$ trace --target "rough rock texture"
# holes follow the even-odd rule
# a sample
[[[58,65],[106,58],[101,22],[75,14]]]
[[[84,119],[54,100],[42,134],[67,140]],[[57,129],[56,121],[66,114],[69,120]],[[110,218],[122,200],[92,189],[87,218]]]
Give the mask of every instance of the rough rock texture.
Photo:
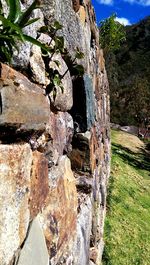
[[[92,224],[92,205],[91,200],[88,195],[84,200],[84,201],[80,206],[80,212],[78,216],[77,231],[77,233],[75,243],[75,247],[73,255],[75,265],[76,264],[81,264],[81,260],[82,262],[82,264],[89,264],[89,253],[90,243],[90,239]]]
[[[41,214],[41,222],[43,226],[44,231],[50,256],[52,264],[57,264],[59,258],[63,256],[68,249],[73,243],[76,232],[77,214],[77,194],[75,184],[75,180],[71,169],[71,165],[69,160],[66,156],[62,156],[59,160],[58,165],[51,168],[49,172],[49,194],[46,205],[43,210]]]
[[[32,222],[29,229],[27,238],[22,250],[21,250],[18,262],[17,264],[20,265],[38,265],[36,264],[43,265],[49,265],[49,257],[46,244],[44,235],[39,222],[38,217],[36,217]]]
[[[3,136],[7,136],[7,131],[10,132],[10,129],[12,129],[12,133],[26,132],[37,131],[43,131],[49,118],[49,114],[50,112],[49,108],[49,104],[45,96],[44,96],[40,87],[30,82],[25,76],[6,65],[1,64],[0,87],[1,106],[0,121],[0,127],[2,131],[1,137]]]
[[[30,208],[31,218],[33,218],[40,212],[43,207],[47,198],[47,196],[49,191],[48,184],[48,161],[43,154],[37,151],[34,151],[33,154],[32,172],[31,175],[31,183],[30,202]]]
[[[72,82],[69,70],[65,75],[65,76],[62,80],[63,90],[63,94],[60,88],[61,87],[56,87],[57,91],[55,101],[53,98],[53,92],[50,93],[51,101],[56,109],[58,110],[65,111],[63,112],[70,110],[73,104]],[[59,70],[57,71],[63,76],[64,74],[67,70],[68,69],[66,64],[60,55],[56,54],[57,55],[53,56],[53,60],[50,62],[49,66],[55,70]],[[55,61],[59,61],[60,64],[59,67],[56,65]]]
[[[10,261],[16,250],[18,249],[25,239],[29,223],[30,215],[28,207],[28,203],[30,187],[30,174],[32,159],[32,153],[29,144],[25,144],[23,145],[0,145],[0,208],[0,264],[7,265]]]
[[[26,76],[6,65],[1,64],[0,85],[0,176],[0,264],[4,265],[31,264],[47,265],[47,259],[49,255],[49,264],[54,265],[94,265],[99,265],[101,260],[104,245],[103,238],[104,221],[106,208],[106,194],[110,163],[109,96],[108,84],[103,51],[99,49],[99,37],[95,22],[95,15],[90,0],[76,1],[40,0],[42,6],[41,10],[36,10],[34,16],[38,13],[41,19],[25,29],[27,33],[47,44],[51,41],[48,34],[39,34],[36,29],[45,24],[50,25],[56,19],[64,26],[58,34],[64,38],[66,48],[73,60],[77,46],[84,54],[84,58],[76,61],[84,66],[85,72],[83,76],[73,76],[70,67],[67,71],[67,64],[61,54],[55,54],[53,60],[43,57],[40,49],[30,44],[25,44],[18,56],[14,58],[14,63]],[[52,68],[62,75],[67,72],[62,81],[64,88],[64,94],[57,88],[56,100],[51,93],[46,96],[44,88],[50,83],[48,72]],[[31,4],[31,0],[22,1],[24,7]],[[57,58],[60,62],[60,67],[54,62]],[[43,260],[36,260],[43,257],[39,252],[45,253]],[[33,251],[29,250],[30,242],[33,247]]]
[[[59,155],[63,155],[64,151],[65,152],[67,153],[71,148],[71,144],[74,131],[74,128],[72,116],[69,113],[65,112],[58,112],[56,113],[51,113],[50,116],[49,124],[47,126],[46,130],[51,136],[53,140],[53,150],[55,150],[56,149]]]

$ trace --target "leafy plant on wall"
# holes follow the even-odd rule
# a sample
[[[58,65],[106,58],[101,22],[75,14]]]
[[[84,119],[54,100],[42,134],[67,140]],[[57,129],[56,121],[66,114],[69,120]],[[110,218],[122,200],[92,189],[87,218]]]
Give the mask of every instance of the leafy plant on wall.
[[[56,94],[56,87],[59,86],[63,92],[62,80],[68,71],[74,72],[74,75],[83,75],[84,71],[83,66],[76,63],[76,59],[82,59],[84,54],[77,49],[75,54],[75,58],[72,59],[68,52],[64,47],[64,38],[57,35],[57,31],[62,29],[62,24],[61,26],[59,22],[55,21],[53,25],[49,26],[42,26],[39,32],[48,34],[51,38],[51,41],[49,45],[42,43],[38,40],[24,33],[24,28],[31,24],[35,23],[39,18],[32,19],[31,16],[34,10],[40,7],[40,3],[36,0],[24,11],[21,10],[21,5],[20,0],[6,0],[7,5],[8,9],[8,14],[6,18],[4,14],[2,4],[0,1],[0,61],[6,63],[11,63],[12,57],[15,49],[19,52],[18,42],[30,42],[31,44],[39,46],[42,50],[43,58],[47,58],[48,63],[52,60],[55,53],[60,53],[67,62],[69,61],[68,68],[66,72],[62,75],[60,75],[59,71],[51,68],[47,69],[47,73],[50,80],[50,83],[46,89],[46,93],[48,94],[53,90],[53,96],[55,100]],[[59,61],[54,61],[59,68],[60,63]],[[52,40],[54,44],[52,46]]]

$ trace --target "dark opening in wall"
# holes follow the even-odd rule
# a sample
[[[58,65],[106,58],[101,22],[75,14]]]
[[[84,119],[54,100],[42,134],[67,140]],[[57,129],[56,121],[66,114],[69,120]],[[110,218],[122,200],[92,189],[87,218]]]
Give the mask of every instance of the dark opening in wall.
[[[70,109],[70,114],[72,115],[74,122],[75,133],[76,132],[85,132],[87,129],[87,125],[86,108],[86,94],[85,90],[84,81],[82,77],[77,77],[73,82],[73,106],[71,110]]]
[[[91,33],[91,47],[94,48],[95,47],[96,39],[95,41],[95,36],[92,30]]]

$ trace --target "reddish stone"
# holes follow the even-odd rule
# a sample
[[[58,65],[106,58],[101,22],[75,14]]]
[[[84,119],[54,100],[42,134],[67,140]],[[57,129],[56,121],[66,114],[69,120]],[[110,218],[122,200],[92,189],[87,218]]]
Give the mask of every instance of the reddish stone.
[[[50,189],[49,196],[46,207],[43,210],[40,216],[41,223],[42,223],[45,235],[50,256],[53,260],[55,265],[63,253],[64,254],[65,250],[72,246],[71,242],[73,243],[76,231],[77,213],[77,194],[74,176],[71,170],[70,163],[69,159],[65,156],[60,158],[58,165],[52,168],[49,174],[49,185]]]
[[[33,152],[33,161],[31,179],[31,184],[30,201],[29,199],[31,218],[33,219],[41,210],[45,205],[45,201],[46,201],[49,190],[48,183],[48,161],[43,154],[37,151]]]
[[[29,144],[23,144],[21,145],[0,145],[0,264],[9,264],[15,252],[20,246],[23,242],[26,236],[27,231],[30,219],[30,216],[28,204],[30,188],[30,176],[32,160],[32,153]]]
[[[1,64],[1,72],[0,76],[1,88],[0,92],[1,96],[1,100],[2,108],[1,106],[0,125],[2,131],[1,138],[4,134],[5,137],[10,134],[15,134],[23,132],[27,132],[42,131],[45,129],[45,126],[48,121],[50,113],[50,109],[48,99],[44,96],[40,87],[30,82],[25,76],[6,65]]]
[[[78,11],[80,7],[80,0],[72,0],[73,6],[74,11],[77,12],[78,12]]]

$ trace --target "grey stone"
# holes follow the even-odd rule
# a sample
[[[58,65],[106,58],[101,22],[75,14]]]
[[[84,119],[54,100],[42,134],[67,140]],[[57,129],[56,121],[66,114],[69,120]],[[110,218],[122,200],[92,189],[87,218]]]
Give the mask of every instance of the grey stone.
[[[87,197],[84,202],[80,206],[80,212],[78,216],[77,229],[77,237],[76,239],[73,253],[74,257],[74,264],[79,265],[85,265],[89,264],[89,255],[90,239],[92,223],[92,206],[91,201],[89,197]]]
[[[63,1],[57,0],[50,0],[52,1],[45,0],[41,0],[41,1],[43,5],[43,12],[48,24],[51,25],[52,21],[56,20],[60,22],[63,26],[62,31],[58,31],[60,35],[64,36],[65,41],[65,45],[67,48],[70,54],[74,57],[75,51],[77,47],[84,53],[84,58],[83,60],[79,60],[79,63],[84,65],[85,69],[89,69],[90,67],[89,61],[90,47],[90,41],[91,36],[90,23],[85,23],[84,28],[78,14],[74,12],[73,8],[72,1],[68,0]]]
[[[30,183],[30,176],[32,161],[32,153],[29,144],[12,145],[8,145],[0,145],[0,265],[8,265],[17,249],[18,249],[23,242],[26,236],[27,230],[29,223],[30,215],[28,201],[29,201]]]
[[[31,47],[32,49],[33,44],[29,42],[19,43],[18,41],[19,53],[16,50],[13,57],[13,66],[18,67],[19,65],[19,68],[25,69],[28,67],[30,59],[31,51]],[[37,31],[40,27],[44,25],[44,18],[42,13],[40,9],[37,9],[33,11],[32,18],[39,18],[39,20],[32,24],[31,24],[23,29],[25,34],[30,36],[36,39],[37,35]]]
[[[41,48],[35,45],[33,45],[31,49],[31,54],[29,62],[30,62],[30,68],[32,72],[33,76],[32,75],[33,80],[40,84],[47,86],[48,85],[50,81],[46,75],[46,71],[44,61],[42,57],[42,55]],[[46,34],[42,33],[41,33],[38,39],[38,41],[47,45],[51,42],[51,37]]]
[[[48,265],[49,263],[49,257],[46,244],[44,235],[42,229],[38,220],[38,217],[36,217],[32,222],[30,227],[28,235],[20,254],[19,261],[18,259],[17,265]]]
[[[73,121],[72,117],[69,113],[65,112],[57,112],[57,114],[53,113],[50,114],[50,118],[49,122],[46,127],[46,132],[49,133],[50,137],[52,138],[53,146],[53,151],[56,149],[60,156],[65,152],[67,153],[70,149],[71,151],[71,144],[74,130],[73,125]]]
[[[87,119],[87,129],[89,130],[91,128],[95,121],[95,107],[94,100],[93,85],[91,77],[89,75],[85,74],[84,77],[84,82],[86,97],[86,103]]]
[[[88,178],[86,177],[88,176],[78,176],[76,180],[77,191],[78,190],[80,192],[85,192],[83,193],[88,194],[92,192],[93,186],[93,180]]]
[[[45,67],[45,66],[44,62],[42,58],[41,51],[40,47],[39,47],[35,45],[33,45],[32,50],[31,49],[32,53],[32,54],[29,60],[30,62],[30,66],[33,76],[33,80],[40,84],[45,85],[46,85]]]
[[[50,96],[52,104],[54,105],[56,109],[64,112],[70,110],[73,104],[73,99],[72,82],[69,70],[68,72],[67,70],[68,68],[66,64],[62,58],[60,54],[55,54],[53,57],[52,61],[50,61],[49,67],[55,69],[53,70],[58,70],[59,74],[63,76],[66,71],[66,73],[64,77],[61,81],[62,81],[63,91],[62,91],[60,87],[56,87],[56,97],[54,101],[53,92],[50,93]],[[60,64],[59,67],[56,65],[55,61],[59,61]]]

